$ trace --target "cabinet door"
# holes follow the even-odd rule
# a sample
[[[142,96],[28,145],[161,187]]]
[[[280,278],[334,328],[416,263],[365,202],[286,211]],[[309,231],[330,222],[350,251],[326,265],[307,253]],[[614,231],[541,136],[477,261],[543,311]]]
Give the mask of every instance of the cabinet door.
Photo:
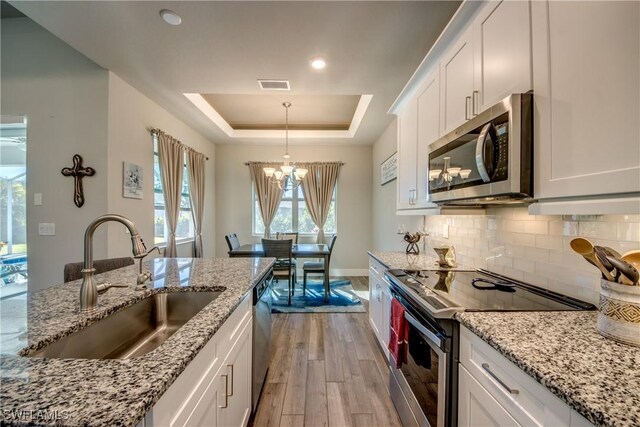
[[[224,391],[226,378],[220,376],[224,368],[221,367],[212,380],[205,391],[201,396],[198,402],[184,424],[184,426],[205,426],[216,427],[220,425],[218,422],[218,402],[222,402],[221,395]]]
[[[415,99],[411,99],[398,118],[398,167],[397,190],[397,209],[406,209],[414,207],[413,202],[416,196],[416,167],[417,145],[417,103]]]
[[[380,298],[382,302],[380,318],[380,336],[383,348],[386,355],[388,355],[388,346],[390,334],[390,327],[391,305],[391,296],[388,283],[383,280],[381,288],[381,296]]]
[[[551,2],[533,1],[532,6],[533,63],[535,101],[534,124],[535,198],[549,198],[627,193],[640,191],[640,62],[640,1]]]
[[[472,103],[472,115],[476,115],[513,93],[524,93],[532,88],[531,55],[530,16],[529,1],[498,1],[488,3],[474,22],[475,38],[474,42],[475,56],[474,89]]]
[[[497,427],[520,426],[499,403],[490,395],[488,391],[477,382],[462,365],[459,365],[458,412],[458,423],[459,427]]]
[[[376,336],[380,339],[380,319],[382,307],[380,296],[380,279],[376,276],[370,276],[370,289],[369,312],[370,323],[374,332]]]
[[[439,68],[437,68],[426,80],[419,93],[417,99],[418,130],[417,139],[417,194],[416,207],[433,207],[435,205],[428,202],[429,195],[428,190],[428,163],[429,145],[437,140],[440,135],[440,103]]]
[[[252,323],[249,322],[221,368],[221,375],[227,382],[223,385],[223,389],[218,397],[218,426],[223,427],[239,427],[246,426],[251,415],[252,359],[251,337],[252,327]]]
[[[454,129],[471,117],[471,103],[474,87],[474,71],[473,28],[469,27],[452,46],[450,50],[444,55],[441,64],[440,80],[441,92],[441,130],[446,134]]]

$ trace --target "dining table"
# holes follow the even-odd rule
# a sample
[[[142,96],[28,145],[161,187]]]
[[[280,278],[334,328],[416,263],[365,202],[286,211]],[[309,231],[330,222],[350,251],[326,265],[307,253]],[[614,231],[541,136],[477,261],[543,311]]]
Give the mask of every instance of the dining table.
[[[324,244],[312,244],[302,243],[292,245],[292,258],[321,258],[324,260],[325,272],[323,280],[324,290],[324,298],[325,302],[329,302],[329,273],[330,253],[328,245]],[[264,257],[264,251],[261,243],[251,243],[249,244],[244,244],[228,252],[229,257]]]

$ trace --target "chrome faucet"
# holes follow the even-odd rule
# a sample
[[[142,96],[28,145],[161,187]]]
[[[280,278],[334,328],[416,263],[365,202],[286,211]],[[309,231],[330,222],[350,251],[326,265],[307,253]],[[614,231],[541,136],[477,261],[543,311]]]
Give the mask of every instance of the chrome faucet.
[[[113,221],[122,223],[129,231],[131,235],[132,246],[132,250],[134,257],[140,256],[146,252],[146,248],[133,222],[127,218],[123,216],[115,214],[107,214],[99,217],[92,221],[88,226],[85,232],[84,241],[84,265],[81,271],[83,274],[83,280],[80,291],[80,310],[83,312],[90,312],[96,309],[97,305],[98,295],[105,292],[112,287],[123,287],[122,285],[102,284],[96,285],[94,278],[93,257],[92,252],[93,236],[96,229],[102,224],[106,222]]]

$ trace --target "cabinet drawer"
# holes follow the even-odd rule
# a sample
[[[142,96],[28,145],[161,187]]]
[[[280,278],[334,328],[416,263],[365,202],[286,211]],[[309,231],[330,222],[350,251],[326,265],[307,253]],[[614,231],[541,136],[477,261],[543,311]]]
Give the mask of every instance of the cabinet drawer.
[[[533,379],[465,327],[460,328],[460,362],[472,375],[519,424],[525,426],[551,426],[570,425],[571,411],[570,407]]]
[[[383,264],[371,257],[369,257],[369,270],[370,274],[375,274],[381,281],[384,277],[384,273],[387,269]]]

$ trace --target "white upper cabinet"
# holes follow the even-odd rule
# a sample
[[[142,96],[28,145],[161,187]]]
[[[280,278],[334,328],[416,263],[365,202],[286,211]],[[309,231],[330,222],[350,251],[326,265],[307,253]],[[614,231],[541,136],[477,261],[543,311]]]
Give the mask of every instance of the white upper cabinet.
[[[533,71],[535,94],[534,136],[535,150],[535,197],[541,199],[636,193],[640,191],[640,1],[612,1],[548,2],[536,1],[532,3]]]
[[[472,115],[476,115],[513,93],[524,93],[532,89],[530,19],[530,3],[526,1],[505,1],[490,1],[480,12],[474,23],[474,50],[475,54],[474,89],[472,96]]]
[[[416,177],[417,169],[416,159],[417,155],[417,130],[418,126],[417,121],[417,100],[412,98],[398,118],[398,167],[397,190],[397,209],[408,209],[413,208],[417,193]]]
[[[446,134],[493,105],[513,93],[524,93],[532,88],[530,1],[490,1],[485,4],[457,40],[453,42],[440,61],[441,73],[441,124],[442,134]]]
[[[440,137],[440,104],[439,69],[437,68],[428,75],[415,96],[407,104],[398,116],[398,156],[397,209],[401,210],[422,209],[436,209],[436,205],[428,201],[428,146]]]
[[[471,118],[472,97],[474,89],[474,60],[473,37],[473,29],[469,27],[444,55],[440,64],[441,70],[441,127],[444,135]]]
[[[437,67],[428,77],[418,93],[417,102],[418,129],[417,132],[417,196],[416,205],[423,208],[433,206],[428,200],[429,196],[428,189],[428,163],[429,145],[438,139],[440,135],[440,99],[439,76],[439,70]]]

